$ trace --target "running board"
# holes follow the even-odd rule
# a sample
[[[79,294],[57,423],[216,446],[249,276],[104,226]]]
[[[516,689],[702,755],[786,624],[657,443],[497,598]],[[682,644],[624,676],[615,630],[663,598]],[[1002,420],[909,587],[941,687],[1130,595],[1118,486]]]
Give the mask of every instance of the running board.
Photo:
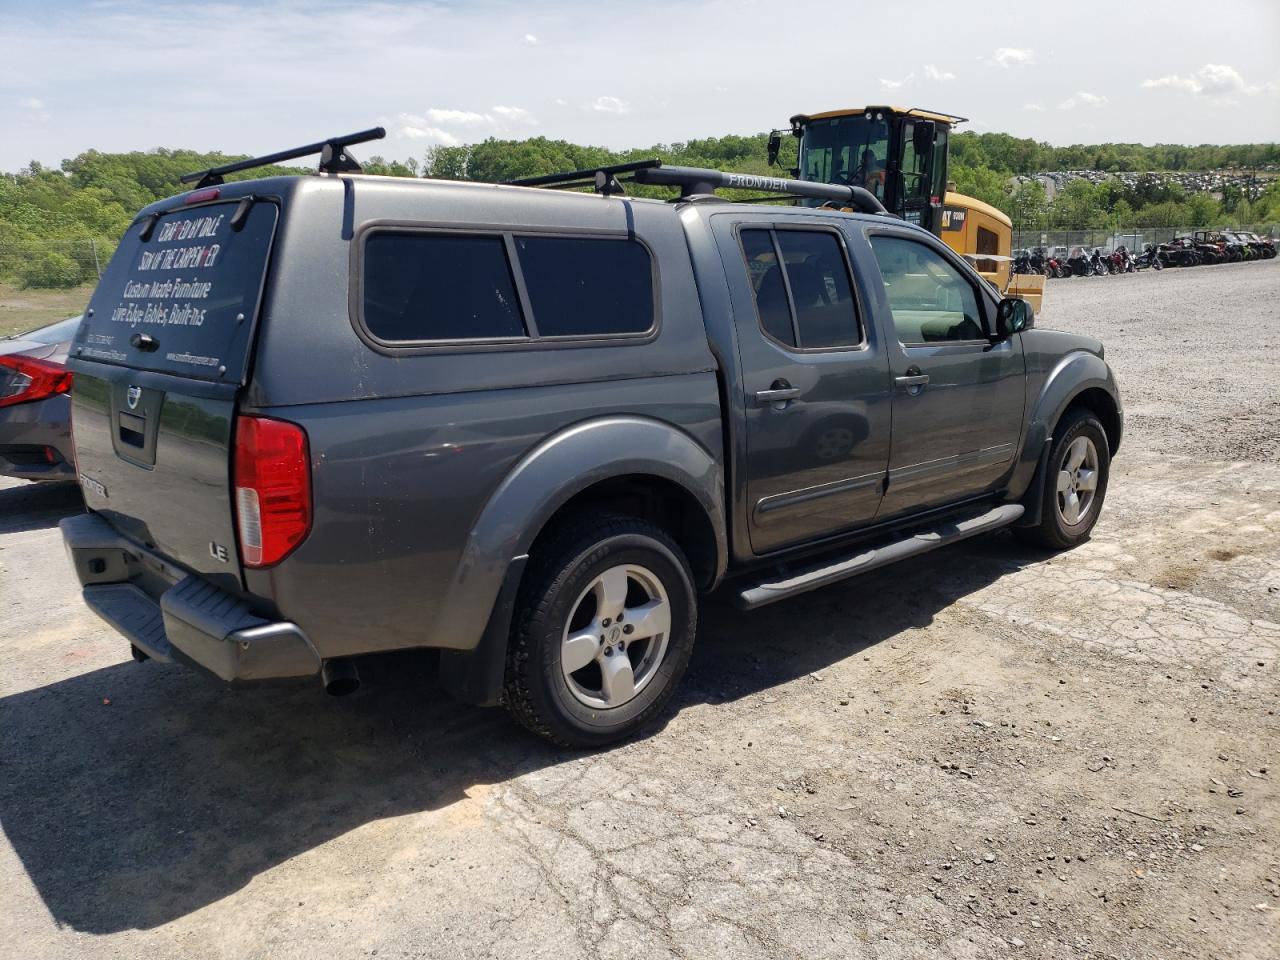
[[[761,583],[741,591],[734,599],[739,609],[750,610],[818,588],[970,537],[1010,525],[1023,515],[1024,507],[1019,504],[1005,504],[984,513],[938,527],[834,562],[803,569],[785,579]]]

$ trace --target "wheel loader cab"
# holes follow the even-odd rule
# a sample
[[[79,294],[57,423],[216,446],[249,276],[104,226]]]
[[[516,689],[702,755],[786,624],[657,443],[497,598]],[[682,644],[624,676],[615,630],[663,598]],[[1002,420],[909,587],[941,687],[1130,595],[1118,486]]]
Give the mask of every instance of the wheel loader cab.
[[[811,115],[798,115],[791,117],[791,133],[799,139],[797,176],[803,180],[859,186],[871,191],[889,211],[938,235],[942,217],[942,198],[945,191],[949,129],[962,118],[915,109],[879,106],[840,110]]]

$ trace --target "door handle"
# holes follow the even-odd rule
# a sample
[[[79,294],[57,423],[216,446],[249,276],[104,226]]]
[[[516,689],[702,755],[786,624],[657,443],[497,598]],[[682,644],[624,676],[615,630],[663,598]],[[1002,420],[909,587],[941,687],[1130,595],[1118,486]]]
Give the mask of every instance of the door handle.
[[[801,391],[797,388],[779,388],[757,391],[755,395],[758,402],[765,403],[781,402],[798,399]]]
[[[798,399],[801,394],[800,389],[793,387],[787,380],[779,378],[774,381],[769,389],[757,391],[755,395],[757,402],[763,405],[772,404],[776,410],[784,409],[789,402]]]
[[[928,384],[930,380],[929,375],[923,374],[896,377],[895,382],[900,386],[911,388],[912,387],[922,387]]]

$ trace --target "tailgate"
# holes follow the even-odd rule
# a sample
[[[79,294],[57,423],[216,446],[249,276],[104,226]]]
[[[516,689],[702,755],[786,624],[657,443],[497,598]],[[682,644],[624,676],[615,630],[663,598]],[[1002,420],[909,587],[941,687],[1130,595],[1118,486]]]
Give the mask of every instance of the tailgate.
[[[237,590],[240,581],[230,474],[237,395],[247,376],[258,312],[278,216],[276,204],[249,197],[167,211],[142,218],[130,227],[98,285],[70,351],[76,378],[73,393],[73,428],[77,462],[87,505],[124,534],[169,559]]]

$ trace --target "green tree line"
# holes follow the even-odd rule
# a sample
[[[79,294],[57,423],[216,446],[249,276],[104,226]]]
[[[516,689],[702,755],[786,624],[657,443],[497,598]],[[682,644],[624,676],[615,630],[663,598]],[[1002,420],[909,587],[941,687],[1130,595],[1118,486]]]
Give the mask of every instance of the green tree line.
[[[1220,199],[1206,193],[1190,193],[1150,176],[1129,187],[1117,180],[1073,181],[1050,204],[1040,183],[1013,184],[1014,177],[1046,170],[1150,171],[1273,170],[1280,166],[1280,144],[1182,146],[1125,144],[1055,146],[999,133],[963,132],[951,137],[951,176],[959,190],[1005,210],[1020,228],[1135,226],[1192,227],[1280,222],[1280,180],[1253,197],[1229,187]],[[34,162],[14,174],[0,174],[0,280],[36,287],[68,287],[92,281],[139,208],[189,188],[180,183],[181,174],[237,160],[243,157],[186,150],[158,149],[125,153],[87,151],[53,169]],[[706,138],[620,151],[540,137],[428,148],[422,161],[389,161],[375,156],[364,165],[367,173],[394,176],[497,181],[653,157],[670,164],[710,167],[744,173],[779,173],[766,162],[767,133]],[[251,170],[228,179],[303,172],[299,167]],[[784,137],[783,169],[794,164],[794,140]],[[633,187],[630,192],[651,196],[670,196],[665,189]]]

